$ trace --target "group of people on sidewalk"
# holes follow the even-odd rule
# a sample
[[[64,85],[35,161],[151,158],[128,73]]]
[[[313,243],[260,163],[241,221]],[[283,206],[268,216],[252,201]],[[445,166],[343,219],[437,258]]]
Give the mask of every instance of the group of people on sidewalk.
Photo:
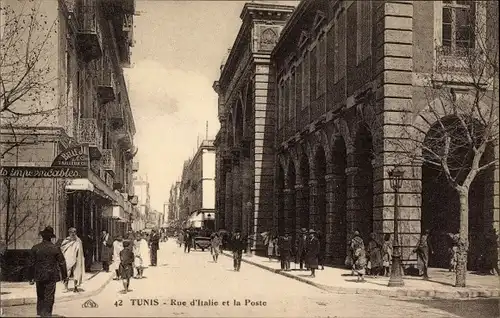
[[[271,262],[274,257],[278,257],[281,263],[281,269],[285,271],[289,271],[292,257],[295,256],[295,263],[300,265],[300,270],[311,270],[311,277],[315,277],[315,271],[319,268],[324,269],[323,259],[324,261],[324,244],[321,243],[323,238],[320,232],[310,229],[302,228],[296,240],[295,244],[293,244],[293,239],[287,231],[281,236],[274,235],[272,232],[265,232],[260,234],[264,237],[264,244],[267,248],[268,257]]]
[[[72,292],[78,292],[83,280],[84,272],[89,271],[94,255],[84,248],[84,244],[78,236],[75,228],[69,228],[67,238],[57,240],[54,230],[51,226],[47,226],[40,234],[42,242],[34,245],[30,252],[28,277],[30,284],[36,284],[37,302],[37,316],[51,317],[55,300],[56,282],[64,281],[65,292],[70,292],[69,281],[73,280]],[[136,278],[142,278],[149,257],[151,266],[157,266],[157,252],[159,248],[160,236],[154,229],[150,236],[140,232],[130,233],[125,240],[120,236],[116,238],[113,243],[107,230],[103,230],[101,236],[101,259],[103,270],[109,273],[111,263],[115,266],[116,279],[123,279],[125,294],[129,289],[130,278],[134,275],[134,268],[138,269]],[[92,235],[87,234],[85,241]]]

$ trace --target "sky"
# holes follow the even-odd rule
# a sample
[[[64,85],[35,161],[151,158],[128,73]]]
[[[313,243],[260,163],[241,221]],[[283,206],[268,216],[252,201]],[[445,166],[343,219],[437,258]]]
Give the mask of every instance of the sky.
[[[184,161],[194,154],[198,140],[204,139],[206,134],[206,124],[208,120],[208,137],[213,138],[219,129],[219,123],[217,117],[217,95],[212,88],[213,82],[219,78],[221,63],[235,39],[241,25],[240,14],[246,1],[181,1],[159,0],[136,0],[136,10],[139,14],[134,17],[134,34],[135,44],[132,50],[132,68],[124,70],[128,82],[129,94],[136,127],[135,143],[139,150],[136,158],[139,163],[139,175],[146,177],[150,184],[151,207],[159,211],[163,211],[163,203],[168,201],[170,188],[175,181],[180,180]]]

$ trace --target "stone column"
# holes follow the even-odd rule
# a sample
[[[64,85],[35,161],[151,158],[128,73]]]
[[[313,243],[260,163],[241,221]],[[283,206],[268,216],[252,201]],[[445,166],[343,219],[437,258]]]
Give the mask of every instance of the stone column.
[[[301,225],[301,215],[304,211],[304,188],[302,184],[296,184],[295,187],[295,193],[296,205],[295,203],[296,217],[295,236],[297,237],[298,233],[300,233]]]
[[[346,170],[347,182],[346,186],[347,190],[346,215],[346,220],[347,232],[348,238],[351,238],[354,231],[359,229],[362,224],[360,218],[362,214],[362,207],[359,194],[359,187],[358,180],[360,169],[354,166],[349,166]],[[348,157],[352,163],[354,154],[349,154]],[[366,239],[366,233],[360,233],[363,237],[363,239]]]
[[[318,230],[318,181],[315,179],[310,179],[308,183],[309,187],[309,224],[308,228]]]
[[[241,191],[242,205],[242,213],[241,218],[242,226],[241,230],[243,235],[246,236],[251,233],[251,225],[250,220],[253,215],[253,208],[254,206],[252,196],[252,162],[249,157],[244,157],[240,164],[242,183]]]
[[[225,181],[226,179],[225,188],[225,222],[226,230],[229,231],[233,232],[233,224],[232,220],[233,210],[233,197],[232,193],[233,185],[232,179],[233,181],[231,167],[228,167],[228,168],[225,173],[226,174]]]
[[[242,185],[241,166],[241,162],[238,161],[239,158],[233,158],[235,161],[232,171],[233,183],[233,199],[232,203],[233,207],[233,229],[237,229],[242,230],[241,218],[242,210]]]
[[[285,231],[288,231],[291,236],[295,230],[296,229],[291,227],[294,223],[292,219],[292,218],[295,214],[293,210],[292,212],[293,205],[293,201],[291,200],[295,200],[294,195],[294,190],[286,188],[283,191],[284,210],[285,222]]]
[[[343,264],[345,260],[345,255],[347,247],[347,243],[346,222],[345,218],[346,208],[345,202],[346,198],[345,179],[344,175],[336,174],[329,174],[325,177],[326,181],[327,220],[326,247],[326,252],[325,256],[327,261],[336,264]]]

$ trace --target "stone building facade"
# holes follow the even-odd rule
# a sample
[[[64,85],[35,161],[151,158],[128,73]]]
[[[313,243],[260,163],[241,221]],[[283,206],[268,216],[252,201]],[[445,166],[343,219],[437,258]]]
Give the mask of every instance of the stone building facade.
[[[215,149],[213,140],[203,140],[200,144],[194,156],[186,162],[184,168],[180,185],[180,193],[179,200],[181,204],[181,215],[185,218],[183,219],[185,227],[202,227],[215,230],[215,171],[216,167],[215,160]]]
[[[167,205],[168,217],[168,221],[179,220],[180,218],[180,188],[181,182],[177,181],[171,186],[169,194],[169,200]]]
[[[273,131],[263,137],[268,148],[269,162],[274,162],[273,185],[255,180],[260,192],[269,194],[266,202],[273,203],[272,214],[265,214],[273,228],[280,233],[288,231],[295,237],[300,228],[312,228],[320,231],[325,239],[323,247],[328,263],[343,264],[347,253],[347,245],[354,231],[358,230],[366,241],[373,232],[380,241],[384,234],[393,234],[394,195],[387,172],[401,162],[394,141],[401,137],[401,127],[408,124],[405,118],[426,107],[428,90],[445,89],[466,100],[471,92],[468,77],[444,76],[461,70],[441,67],[437,59],[451,61],[461,55],[456,48],[464,43],[475,43],[472,39],[458,39],[455,33],[464,22],[459,20],[461,13],[468,12],[474,21],[487,20],[484,39],[498,39],[498,34],[492,26],[498,23],[498,17],[486,16],[486,6],[480,3],[455,1],[327,1],[302,0],[288,20],[271,55],[270,82],[277,90],[266,100],[265,107],[270,113],[266,123],[273,123]],[[399,229],[404,261],[408,264],[416,262],[416,255],[412,252],[423,230],[429,229],[437,257],[431,258],[431,266],[447,266],[448,233],[457,233],[459,224],[458,198],[439,172],[425,164],[404,164],[405,177],[400,193],[400,216]],[[472,268],[482,250],[480,236],[492,226],[499,231],[499,169],[497,164],[479,174],[470,191],[470,215],[469,222],[470,242],[469,259]],[[232,167],[225,152],[230,143],[222,138],[229,133],[245,130],[248,122],[235,122],[235,118],[220,112],[221,130],[218,141],[219,173],[217,177],[219,190],[226,188],[218,197],[218,207],[226,206],[225,225],[232,224],[226,219],[239,220],[233,216],[241,209],[231,202],[239,201],[239,194],[227,195],[236,190],[234,174],[223,174],[225,167]],[[412,125],[419,129],[412,138],[424,140],[435,125],[436,119],[418,115]],[[490,146],[486,158],[498,162],[498,143]],[[243,77],[233,71],[230,78],[238,83]],[[231,54],[243,58],[245,54],[233,47]],[[219,109],[227,107],[226,98],[219,99]],[[489,83],[483,89],[490,92],[496,88]]]
[[[218,95],[218,115],[221,127],[215,141],[217,152],[216,199],[217,221],[218,227],[232,231],[238,229],[245,235],[254,235],[272,226],[273,198],[274,141],[273,137],[275,129],[274,100],[274,88],[270,54],[287,19],[294,7],[271,4],[246,3],[241,14],[242,25],[218,80],[213,86]],[[251,249],[255,252],[258,242],[254,240]]]
[[[10,237],[8,248],[15,250],[26,250],[39,241],[38,232],[48,225],[53,226],[58,238],[66,237],[68,227],[75,227],[80,236],[100,233],[103,228],[114,235],[123,234],[129,226],[133,202],[132,174],[137,168],[133,161],[136,150],[133,141],[135,130],[134,121],[122,68],[130,66],[130,52],[135,1],[79,0],[46,0],[31,3],[54,24],[54,35],[48,38],[47,50],[42,52],[44,60],[51,64],[49,76],[57,80],[51,82],[51,100],[34,101],[44,107],[42,114],[50,114],[40,120],[40,112],[21,121],[3,118],[1,134],[2,166],[29,166],[48,167],[58,154],[72,146],[84,144],[88,152],[89,160],[88,178],[82,179],[34,179],[10,178],[9,184],[3,179],[1,223],[1,238]],[[30,110],[30,105],[22,102],[15,106],[26,112]],[[15,215],[10,221],[6,219],[7,208],[11,217]]]

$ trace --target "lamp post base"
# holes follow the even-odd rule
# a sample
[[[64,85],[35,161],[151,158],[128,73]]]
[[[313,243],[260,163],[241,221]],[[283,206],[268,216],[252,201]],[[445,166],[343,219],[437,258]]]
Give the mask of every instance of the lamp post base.
[[[400,287],[404,286],[403,275],[401,266],[401,262],[400,255],[393,255],[393,261],[392,265],[391,274],[388,284],[388,287]]]

